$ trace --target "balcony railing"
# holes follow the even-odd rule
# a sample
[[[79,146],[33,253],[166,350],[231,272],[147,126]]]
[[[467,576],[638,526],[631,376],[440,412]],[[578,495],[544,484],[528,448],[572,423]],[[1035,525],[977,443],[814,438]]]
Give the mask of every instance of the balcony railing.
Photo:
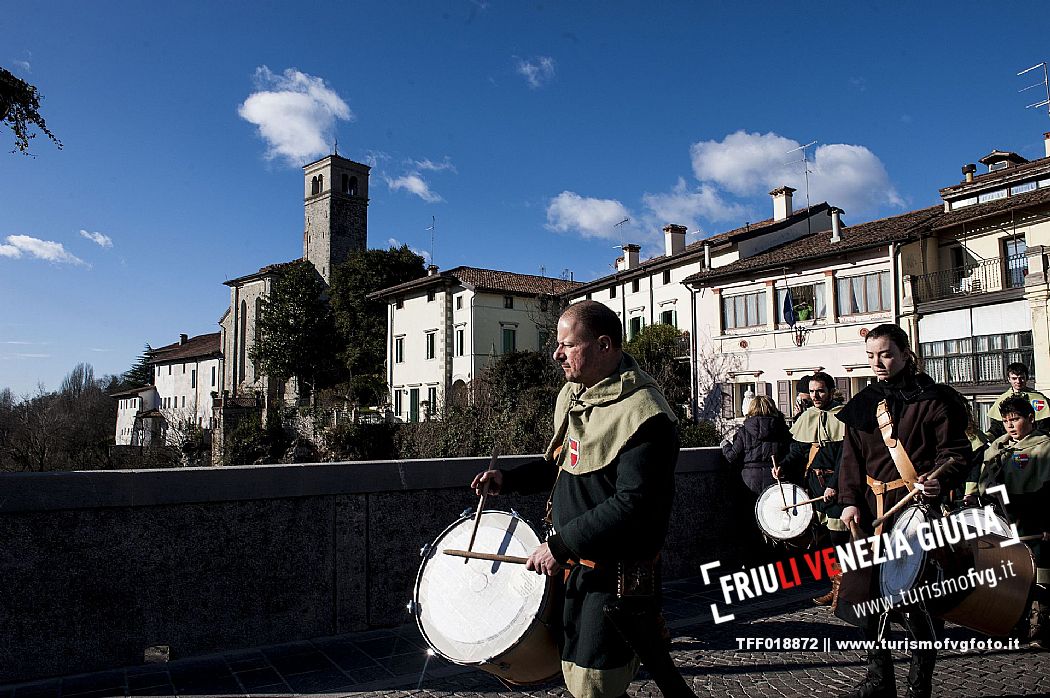
[[[915,277],[915,292],[917,302],[927,302],[961,295],[978,294],[1013,288],[1023,287],[1028,270],[1026,254],[1019,254],[1003,258],[986,260],[957,268],[939,271]]]
[[[923,370],[935,380],[951,385],[964,384],[980,385],[985,384],[1006,384],[1006,367],[1012,363],[1021,363],[1028,367],[1031,374],[1034,367],[1034,352],[1032,347],[1015,348],[964,355],[928,357],[923,358]]]

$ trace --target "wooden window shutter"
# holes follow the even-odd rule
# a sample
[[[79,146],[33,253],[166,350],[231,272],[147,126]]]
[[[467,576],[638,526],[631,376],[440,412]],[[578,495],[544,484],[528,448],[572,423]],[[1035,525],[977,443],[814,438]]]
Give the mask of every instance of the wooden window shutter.
[[[777,380],[778,398],[778,403],[780,411],[789,416],[794,413],[791,391],[791,381],[787,380]]]
[[[850,379],[847,377],[836,377],[835,380],[837,391],[840,392],[844,400],[849,400],[851,396],[850,393]]]
[[[767,382],[755,382],[755,392],[756,396],[761,395],[770,396],[770,384]]]
[[[735,413],[733,401],[734,399],[733,386],[729,383],[721,383],[722,409],[722,418],[731,418],[735,417]]]

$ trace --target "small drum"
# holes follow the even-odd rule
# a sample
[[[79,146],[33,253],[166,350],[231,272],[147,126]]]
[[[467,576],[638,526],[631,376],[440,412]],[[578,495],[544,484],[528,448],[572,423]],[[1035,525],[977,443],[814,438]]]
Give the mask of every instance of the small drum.
[[[755,514],[758,525],[765,535],[770,538],[796,546],[805,546],[812,541],[811,529],[815,520],[813,504],[794,505],[810,498],[805,490],[793,484],[781,483],[769,486],[760,494],[755,505]],[[789,508],[785,510],[785,500]]]
[[[526,570],[524,564],[468,559],[442,554],[445,549],[466,550],[473,526],[473,517],[466,517],[451,525],[424,551],[424,559],[417,576],[412,606],[422,636],[435,652],[453,663],[478,667],[512,684],[526,684],[547,680],[560,673],[561,663],[555,631],[559,627],[557,594],[551,577]],[[490,510],[483,512],[473,547],[473,551],[527,557],[540,543],[538,536],[525,520],[514,513]]]
[[[954,513],[960,531],[968,528],[973,535],[985,530],[985,534],[950,546],[938,547],[926,552],[920,544],[919,532],[932,522],[925,506],[917,505],[904,510],[890,530],[890,541],[899,533],[905,536],[913,553],[889,560],[880,566],[880,592],[898,607],[907,605],[904,601],[920,596],[933,614],[967,628],[993,636],[1007,636],[1026,611],[1029,592],[1034,581],[1035,569],[1031,553],[1024,545],[1016,544],[1004,547],[999,544],[1010,536],[1010,526],[1000,517],[986,519],[982,509],[974,507]],[[941,593],[933,594],[934,583]],[[995,579],[990,584],[988,577],[993,575]]]

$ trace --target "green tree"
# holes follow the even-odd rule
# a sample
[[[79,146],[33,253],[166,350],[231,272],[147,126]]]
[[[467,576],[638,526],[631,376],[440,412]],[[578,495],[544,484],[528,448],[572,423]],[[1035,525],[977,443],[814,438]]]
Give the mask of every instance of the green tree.
[[[136,387],[141,387],[153,384],[153,373],[150,361],[153,350],[148,342],[144,346],[143,352],[132,367],[122,375],[122,383],[124,388],[128,389]]]
[[[44,119],[40,112],[40,95],[36,87],[20,79],[4,68],[0,68],[0,120],[13,130],[15,137],[15,150],[29,156],[29,141],[37,136],[31,130],[34,126],[42,132],[61,149],[63,145],[47,127]]]
[[[261,301],[254,345],[249,353],[250,359],[258,364],[260,373],[282,384],[290,378],[296,378],[301,390],[312,395],[316,389],[337,378],[337,346],[332,312],[325,297],[326,288],[323,280],[309,261],[299,260],[282,269],[280,276],[275,279],[269,295]]]
[[[654,324],[644,328],[631,340],[624,345],[624,349],[636,359],[641,367],[657,381],[668,400],[678,410],[690,400],[689,381],[689,363],[679,358],[688,354],[682,347],[682,333],[672,325],[662,324]]]
[[[376,404],[385,400],[386,388],[385,374],[387,319],[387,303],[383,300],[369,299],[368,294],[422,277],[426,274],[424,259],[410,250],[406,244],[398,248],[365,250],[351,253],[347,260],[333,268],[330,294],[335,323],[343,349],[340,358],[350,373],[353,396],[361,404]]]

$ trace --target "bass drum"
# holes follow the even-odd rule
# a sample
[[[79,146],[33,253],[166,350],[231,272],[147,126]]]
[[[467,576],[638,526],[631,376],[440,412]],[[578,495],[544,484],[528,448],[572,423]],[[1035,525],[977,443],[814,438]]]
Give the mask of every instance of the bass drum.
[[[805,490],[793,484],[781,483],[769,486],[760,494],[755,505],[755,516],[759,527],[767,537],[795,546],[806,547],[814,538],[811,531],[815,520],[813,504],[796,505],[795,503],[807,500],[809,496]],[[788,506],[785,511],[785,500]]]
[[[453,523],[427,548],[415,584],[413,608],[422,637],[437,654],[456,664],[477,667],[513,684],[526,684],[544,681],[560,674],[561,666],[557,640],[560,609],[560,596],[554,578],[529,571],[521,564],[455,557],[443,554],[445,549],[466,550],[474,523],[470,516]],[[541,542],[529,523],[515,513],[491,510],[482,512],[473,551],[527,557]]]

